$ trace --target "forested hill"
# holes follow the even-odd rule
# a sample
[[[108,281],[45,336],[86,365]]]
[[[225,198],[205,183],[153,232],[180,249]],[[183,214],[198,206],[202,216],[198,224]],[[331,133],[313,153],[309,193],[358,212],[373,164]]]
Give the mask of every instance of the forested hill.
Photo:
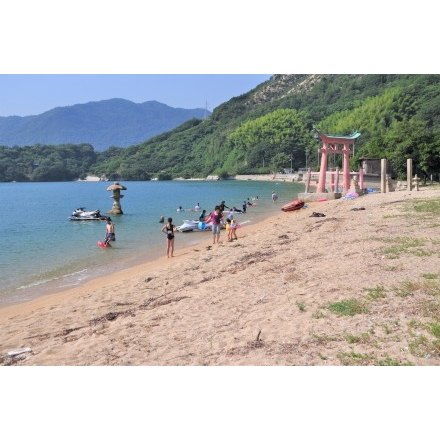
[[[193,118],[170,130],[125,148],[113,147],[96,152],[90,144],[5,148],[0,146],[0,181],[21,180],[71,180],[89,173],[100,176],[104,174],[111,180],[137,180],[205,177],[209,175],[224,177],[236,174],[257,174],[294,168],[310,167],[315,170],[319,169],[318,149],[321,145],[314,136],[314,127],[328,134],[348,135],[356,131],[362,134],[356,141],[355,154],[350,163],[352,169],[358,169],[360,158],[387,158],[395,177],[406,179],[406,163],[408,158],[413,159],[413,172],[420,177],[432,175],[439,179],[440,164],[440,75],[380,74],[303,74],[298,75],[275,75],[254,89],[218,106],[208,118]],[[331,155],[329,167],[342,167],[340,155]],[[124,113],[125,131],[132,121]]]
[[[103,152],[93,170],[115,177],[144,178],[148,176],[161,178],[190,177],[205,177],[212,174],[223,176],[238,174],[259,174],[292,167],[296,169],[307,166],[318,169],[318,146],[311,130],[315,127],[326,133],[345,135],[358,131],[362,134],[356,142],[356,153],[351,165],[356,170],[359,157],[388,158],[396,175],[405,175],[406,158],[414,158],[415,172],[421,175],[440,171],[440,75],[362,74],[333,75],[321,74],[297,75],[275,75],[254,89],[217,107],[209,118],[203,121],[191,121],[173,130],[122,151]],[[338,156],[330,166],[341,166]]]
[[[111,146],[125,147],[145,141],[154,136],[173,129],[188,120],[195,118],[202,119],[212,113],[201,108],[193,109],[173,108],[156,101],[150,101],[138,104],[124,99],[112,99],[56,108],[38,115],[22,117],[15,116],[0,117],[0,145],[9,146],[29,146],[37,144],[48,145],[89,143],[99,152]]]

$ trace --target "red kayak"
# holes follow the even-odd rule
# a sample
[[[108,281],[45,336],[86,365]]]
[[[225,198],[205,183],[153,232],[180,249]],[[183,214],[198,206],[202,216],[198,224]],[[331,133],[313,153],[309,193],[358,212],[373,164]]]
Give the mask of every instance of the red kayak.
[[[288,203],[281,208],[282,211],[287,212],[293,211],[301,209],[304,205],[304,201],[300,200],[295,200],[289,203]]]

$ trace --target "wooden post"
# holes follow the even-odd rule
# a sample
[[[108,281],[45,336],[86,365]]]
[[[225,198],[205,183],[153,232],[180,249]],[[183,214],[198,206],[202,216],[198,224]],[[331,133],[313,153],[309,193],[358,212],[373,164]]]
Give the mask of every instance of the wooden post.
[[[309,193],[309,190],[311,178],[311,169],[309,168],[307,172],[307,175],[305,189],[305,193]]]
[[[364,191],[364,177],[363,168],[360,168],[359,171],[359,185],[362,192]]]
[[[381,183],[380,185],[381,193],[385,193],[386,191],[386,176],[387,164],[387,160],[385,159],[381,159]]]
[[[407,159],[407,191],[411,191],[413,187],[412,180],[412,159]]]

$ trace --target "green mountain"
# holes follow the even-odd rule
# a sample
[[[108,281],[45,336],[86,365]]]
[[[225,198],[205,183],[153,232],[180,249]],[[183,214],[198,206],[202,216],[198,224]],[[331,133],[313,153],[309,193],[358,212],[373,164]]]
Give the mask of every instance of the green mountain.
[[[395,177],[406,178],[406,160],[413,158],[413,171],[420,176],[438,175],[440,168],[440,75],[366,74],[331,75],[327,74],[302,74],[298,75],[275,75],[254,89],[217,107],[207,119],[193,118],[173,129],[126,148],[112,147],[96,153],[90,144],[46,146],[10,149],[0,147],[0,181],[15,180],[66,180],[79,177],[85,173],[104,174],[111,180],[133,180],[205,177],[213,174],[225,177],[229,175],[266,173],[292,166],[296,169],[307,166],[317,170],[319,165],[318,144],[314,136],[314,127],[328,134],[348,135],[357,130],[362,135],[356,140],[355,155],[351,160],[352,169],[358,169],[360,157],[388,159]],[[340,157],[335,157],[330,166],[341,166]]]
[[[111,146],[126,147],[146,140],[156,135],[172,129],[193,118],[201,118],[212,113],[202,109],[191,109],[173,108],[156,101],[150,101],[138,104],[124,99],[111,99],[63,107],[58,107],[38,115],[22,117],[15,116],[7,117],[0,117],[0,145],[9,146],[25,146],[39,144],[48,144],[52,145],[74,143],[72,144],[87,143],[92,145],[99,152]]]
[[[311,166],[317,168],[318,164],[317,144],[312,131],[315,126],[326,133],[346,135],[358,130],[361,134],[356,144],[356,156],[352,159],[353,169],[358,167],[357,160],[361,157],[388,158],[397,175],[405,173],[406,158],[413,158],[419,175],[440,171],[439,144],[440,110],[440,75],[387,75],[353,74],[349,75],[303,74],[299,75],[275,75],[254,89],[217,107],[208,119],[189,121],[177,128],[119,152],[112,149],[101,154],[93,170],[117,178],[155,176],[160,178],[203,177],[213,174],[222,175],[265,173],[283,168]]]

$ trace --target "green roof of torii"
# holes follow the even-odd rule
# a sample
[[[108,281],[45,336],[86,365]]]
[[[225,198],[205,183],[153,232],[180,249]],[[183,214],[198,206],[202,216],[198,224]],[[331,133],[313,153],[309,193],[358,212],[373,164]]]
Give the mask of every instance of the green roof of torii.
[[[326,138],[343,139],[348,139],[350,140],[358,138],[358,137],[362,134],[356,131],[349,135],[341,135],[329,134],[323,133],[316,129],[314,130],[320,135],[322,135],[326,137]]]

